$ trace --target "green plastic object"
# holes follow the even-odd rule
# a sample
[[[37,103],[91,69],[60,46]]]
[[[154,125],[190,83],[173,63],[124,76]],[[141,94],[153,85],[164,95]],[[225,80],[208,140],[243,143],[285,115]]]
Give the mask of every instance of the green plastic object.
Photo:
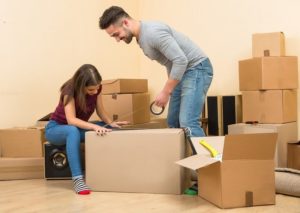
[[[192,189],[189,188],[185,190],[184,193],[184,194],[189,195],[190,195],[194,196],[198,194],[198,192]]]

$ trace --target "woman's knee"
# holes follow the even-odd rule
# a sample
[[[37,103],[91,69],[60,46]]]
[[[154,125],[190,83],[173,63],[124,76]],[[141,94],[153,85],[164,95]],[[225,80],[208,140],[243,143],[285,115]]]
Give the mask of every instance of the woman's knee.
[[[80,133],[79,129],[75,126],[69,125],[71,126],[68,126],[67,130],[66,134],[67,132],[67,137],[75,137],[79,139],[80,141]]]

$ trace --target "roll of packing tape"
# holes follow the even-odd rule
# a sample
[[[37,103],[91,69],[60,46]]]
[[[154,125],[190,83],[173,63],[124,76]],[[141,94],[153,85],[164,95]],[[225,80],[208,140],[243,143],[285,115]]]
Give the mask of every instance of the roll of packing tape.
[[[161,115],[164,111],[165,107],[161,107],[161,111],[158,111],[158,112],[154,109],[155,103],[154,101],[153,101],[150,106],[150,110],[152,114],[157,115]]]

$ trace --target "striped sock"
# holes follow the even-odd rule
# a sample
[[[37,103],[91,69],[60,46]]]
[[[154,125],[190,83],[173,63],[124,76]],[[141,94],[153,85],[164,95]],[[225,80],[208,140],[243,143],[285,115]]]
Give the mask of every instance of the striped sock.
[[[77,194],[84,195],[90,194],[91,191],[87,186],[84,181],[83,177],[82,176],[78,176],[80,177],[77,177],[73,179],[73,183],[74,189]]]

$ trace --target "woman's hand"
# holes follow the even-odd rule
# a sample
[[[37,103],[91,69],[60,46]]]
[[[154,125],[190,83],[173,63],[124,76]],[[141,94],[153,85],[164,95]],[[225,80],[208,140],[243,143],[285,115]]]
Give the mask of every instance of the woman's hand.
[[[115,121],[109,124],[111,127],[117,128],[121,128],[121,126],[129,124],[129,122],[127,121]]]
[[[101,135],[102,136],[106,134],[107,132],[111,132],[113,130],[105,128],[97,125],[95,125],[94,130],[95,131],[97,135]]]

